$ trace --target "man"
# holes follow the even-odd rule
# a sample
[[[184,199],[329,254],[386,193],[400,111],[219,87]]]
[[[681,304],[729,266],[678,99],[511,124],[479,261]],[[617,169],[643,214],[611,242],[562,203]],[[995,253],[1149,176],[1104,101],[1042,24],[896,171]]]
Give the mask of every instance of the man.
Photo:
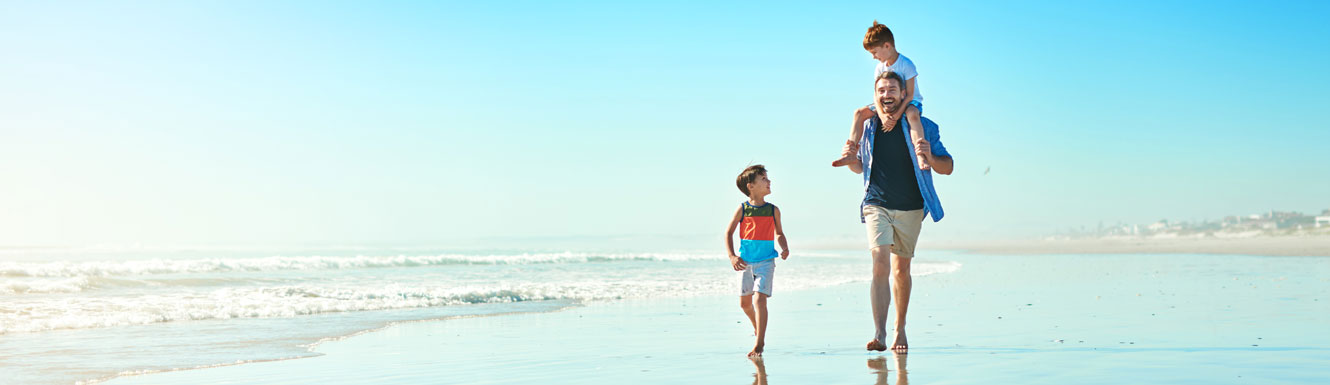
[[[948,175],[953,171],[953,160],[941,142],[937,125],[926,118],[922,119],[926,138],[910,138],[910,131],[899,121],[888,127],[883,127],[882,122],[892,120],[882,111],[896,111],[902,102],[902,90],[906,83],[898,73],[887,71],[876,77],[874,106],[877,115],[865,122],[864,133],[858,144],[847,139],[844,154],[857,154],[859,161],[848,166],[850,170],[864,175],[865,197],[861,205],[861,220],[866,224],[873,260],[873,274],[870,295],[875,326],[875,337],[866,346],[868,350],[883,351],[887,349],[885,328],[889,306],[894,296],[897,306],[895,316],[895,333],[890,349],[903,353],[909,348],[904,327],[911,289],[910,264],[924,217],[931,214],[935,222],[943,218],[943,211],[932,183],[932,172]],[[916,155],[926,157],[932,171],[920,170]]]

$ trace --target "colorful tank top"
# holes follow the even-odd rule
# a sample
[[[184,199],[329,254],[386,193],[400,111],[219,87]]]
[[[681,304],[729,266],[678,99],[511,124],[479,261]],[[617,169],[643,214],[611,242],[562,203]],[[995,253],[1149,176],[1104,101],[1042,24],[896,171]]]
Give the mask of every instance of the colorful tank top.
[[[740,249],[739,254],[740,258],[747,262],[758,262],[776,258],[778,254],[775,248],[775,206],[769,202],[761,206],[753,206],[746,201],[742,205],[742,221],[740,225]]]

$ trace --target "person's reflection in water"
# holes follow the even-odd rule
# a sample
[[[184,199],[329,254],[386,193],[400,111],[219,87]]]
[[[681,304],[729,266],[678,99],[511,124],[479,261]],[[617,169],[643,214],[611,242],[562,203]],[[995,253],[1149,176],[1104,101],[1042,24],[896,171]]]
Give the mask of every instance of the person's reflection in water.
[[[888,375],[889,371],[886,362],[886,358],[881,356],[867,360],[867,365],[877,377],[875,385],[888,385]],[[908,385],[908,374],[906,368],[907,354],[893,354],[896,364],[896,368],[897,380],[896,385]]]
[[[766,375],[764,362],[760,356],[756,357],[750,357],[750,360],[754,363],[756,370],[754,374],[754,380],[753,385],[767,385],[767,375]]]

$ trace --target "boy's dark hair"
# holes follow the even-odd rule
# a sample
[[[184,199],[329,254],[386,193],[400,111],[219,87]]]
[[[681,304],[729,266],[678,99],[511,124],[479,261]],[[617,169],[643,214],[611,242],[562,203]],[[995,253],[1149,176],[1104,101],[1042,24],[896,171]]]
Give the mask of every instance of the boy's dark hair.
[[[894,46],[894,36],[890,29],[874,20],[872,26],[868,28],[864,38],[863,45],[865,50],[870,50],[874,47],[880,46],[884,43],[892,43]]]
[[[759,176],[766,175],[767,171],[763,165],[758,164],[747,167],[737,178],[737,185],[740,191],[747,197],[750,193],[747,185],[755,181]]]
[[[893,80],[897,83],[898,87],[905,88],[905,81],[901,75],[893,71],[888,71],[883,72],[876,77],[874,84],[874,89],[876,89],[876,82],[884,79],[888,79]]]

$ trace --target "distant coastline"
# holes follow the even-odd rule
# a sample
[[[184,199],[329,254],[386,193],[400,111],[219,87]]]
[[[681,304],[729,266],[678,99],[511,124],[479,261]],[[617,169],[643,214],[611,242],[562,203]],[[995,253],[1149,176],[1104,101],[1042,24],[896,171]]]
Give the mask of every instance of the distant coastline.
[[[1101,238],[1053,238],[1021,241],[1013,240],[951,244],[951,248],[978,253],[1003,255],[1022,254],[1135,254],[1148,253],[1171,254],[1218,254],[1284,256],[1330,256],[1330,234],[1306,233],[1298,235],[1265,235],[1238,237],[1195,236],[1191,237],[1123,237]]]

